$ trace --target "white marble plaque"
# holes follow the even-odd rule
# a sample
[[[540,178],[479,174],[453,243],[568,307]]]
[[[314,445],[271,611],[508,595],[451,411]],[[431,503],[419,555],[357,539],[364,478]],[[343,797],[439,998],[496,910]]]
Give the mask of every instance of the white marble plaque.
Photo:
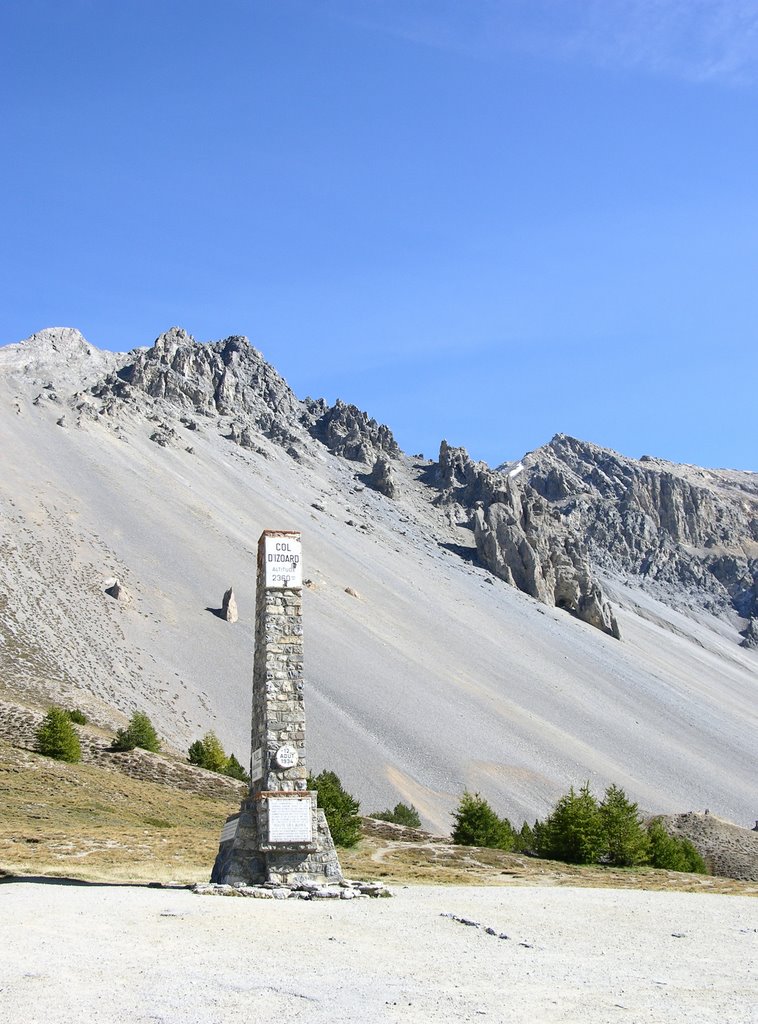
[[[237,816],[227,821],[222,830],[221,837],[221,843],[234,839],[236,836],[239,823],[239,816]]]
[[[261,778],[263,773],[262,768],[262,752],[261,748],[257,748],[252,754],[251,765],[251,781],[256,781]]]
[[[279,768],[286,769],[294,767],[298,764],[299,758],[297,750],[294,746],[287,744],[280,747],[277,751],[275,757],[276,762]]]
[[[302,561],[300,536],[294,534],[265,536],[264,547],[265,585],[267,589],[302,588]]]
[[[268,802],[268,826],[270,843],[312,843],[312,801],[310,797],[269,797]]]

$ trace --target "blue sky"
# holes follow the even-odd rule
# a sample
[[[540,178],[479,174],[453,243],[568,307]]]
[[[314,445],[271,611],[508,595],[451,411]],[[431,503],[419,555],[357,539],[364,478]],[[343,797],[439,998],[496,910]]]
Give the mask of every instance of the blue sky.
[[[46,325],[76,326],[96,346],[126,350],[179,323],[203,341],[245,333],[299,393],[353,401],[392,427],[405,450],[435,456],[441,437],[496,465],[565,432],[629,453],[757,470],[758,294],[758,0],[151,0],[5,0],[0,7],[0,344],[17,341]]]

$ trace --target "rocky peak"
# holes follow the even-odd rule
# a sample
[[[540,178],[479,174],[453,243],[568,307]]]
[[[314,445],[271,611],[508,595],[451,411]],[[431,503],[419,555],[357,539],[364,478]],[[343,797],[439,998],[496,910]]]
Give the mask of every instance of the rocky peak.
[[[0,364],[9,374],[20,375],[37,383],[51,383],[67,387],[81,387],[83,381],[85,386],[103,375],[122,358],[118,354],[99,350],[88,343],[79,330],[68,327],[51,327],[43,329],[21,342],[0,348]]]
[[[234,336],[215,343],[199,343],[181,328],[175,327],[160,336],[151,348],[134,350],[129,356],[129,361],[102,383],[96,393],[102,397],[108,392],[127,400],[142,392],[181,411],[232,418],[232,432],[241,435],[252,426],[279,442],[291,442],[300,429],[299,424],[303,408],[283,378],[244,337]]]
[[[327,406],[323,399],[316,400],[306,399],[305,404],[311,419],[311,433],[331,451],[347,459],[373,466],[380,454],[395,458],[401,453],[389,427],[381,424],[353,405],[347,404],[338,399],[332,407]]]

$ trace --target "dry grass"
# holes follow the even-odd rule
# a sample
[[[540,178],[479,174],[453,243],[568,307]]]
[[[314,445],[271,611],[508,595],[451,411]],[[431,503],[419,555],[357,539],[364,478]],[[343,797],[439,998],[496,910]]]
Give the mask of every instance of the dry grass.
[[[94,881],[188,881],[207,880],[215,856],[220,830],[227,815],[238,809],[238,804],[140,780],[90,764],[69,765],[0,743],[0,788],[3,794],[0,812],[0,869],[6,873],[68,876]]]
[[[192,882],[209,879],[224,818],[238,809],[236,800],[219,799],[129,777],[94,765],[68,765],[0,742],[0,873],[68,877],[101,882]],[[353,849],[339,851],[343,869],[349,877],[373,878],[397,884],[548,885],[637,888],[758,895],[758,884],[647,869],[623,870],[572,866],[484,849],[459,847],[425,833],[365,820],[363,840]]]
[[[369,876],[388,883],[502,885],[561,885],[600,888],[625,888],[758,895],[758,883],[736,881],[732,879],[666,871],[649,868],[617,869],[598,866],[576,866],[488,849],[458,846],[430,837],[431,841],[425,843],[388,840],[371,832],[352,850],[339,852],[342,865],[348,875]]]

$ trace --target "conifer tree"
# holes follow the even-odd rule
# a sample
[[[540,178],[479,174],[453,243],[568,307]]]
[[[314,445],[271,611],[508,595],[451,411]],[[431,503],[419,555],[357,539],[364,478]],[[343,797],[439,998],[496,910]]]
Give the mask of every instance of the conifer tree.
[[[41,754],[70,763],[75,763],[81,760],[81,746],[79,738],[66,711],[58,707],[51,707],[47,713],[36,733],[37,749]]]
[[[354,846],[360,838],[361,826],[359,814],[359,802],[344,789],[337,775],[332,771],[324,770],[316,776],[308,776],[308,788],[318,792],[318,806],[324,810],[328,825],[335,845],[346,847]]]
[[[217,736],[210,730],[202,739],[194,742],[189,749],[188,758],[191,763],[218,773],[224,772],[228,763],[228,758]]]
[[[118,751],[129,751],[138,747],[151,752],[159,751],[161,745],[156,732],[148,716],[142,712],[134,712],[126,729],[119,729],[111,747]]]
[[[535,847],[535,840],[533,830],[525,820],[520,830],[517,834],[516,832],[514,849],[520,852],[532,852]]]
[[[507,850],[513,849],[515,840],[513,829],[507,818],[500,818],[487,801],[478,794],[464,791],[454,815],[455,822],[451,837],[453,842],[460,845],[486,847]]]
[[[589,790],[589,786],[586,782],[578,793],[571,787],[569,793],[560,799],[551,813],[539,830],[539,844],[537,852],[540,856],[572,863],[587,864],[596,862],[603,848],[603,829],[597,802]]]
[[[233,753],[231,754],[223,771],[225,775],[243,782],[250,782],[250,777]]]
[[[630,802],[622,789],[614,784],[607,788],[599,809],[603,833],[603,854],[608,863],[615,866],[632,866],[646,863],[649,849],[649,839],[638,814],[638,804]]]
[[[648,824],[649,852],[649,862],[653,867],[671,870],[698,873],[707,873],[707,867],[704,861],[690,841],[684,838],[680,839],[669,834],[665,829],[659,818],[655,818]]]

